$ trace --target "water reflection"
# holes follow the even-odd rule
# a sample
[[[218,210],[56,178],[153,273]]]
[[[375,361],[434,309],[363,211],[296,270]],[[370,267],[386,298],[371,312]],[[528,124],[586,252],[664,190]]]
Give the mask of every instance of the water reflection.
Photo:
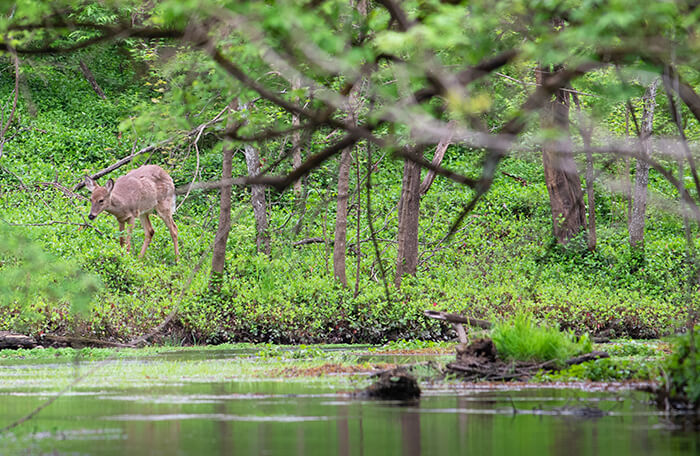
[[[539,388],[510,390],[499,387],[477,389],[428,386],[421,401],[406,403],[354,400],[325,386],[274,381],[241,382],[236,380],[209,383],[199,380],[195,383],[170,384],[154,383],[142,386],[92,389],[85,387],[61,398],[13,433],[0,436],[0,455],[50,454],[113,455],[305,455],[316,454],[345,456],[370,454],[393,455],[532,454],[569,456],[607,454],[626,455],[660,454],[669,455],[700,455],[700,434],[669,427],[667,417],[650,405],[644,393],[629,391],[589,391]],[[27,388],[15,390],[0,389],[0,426],[7,424],[43,402],[51,393]]]

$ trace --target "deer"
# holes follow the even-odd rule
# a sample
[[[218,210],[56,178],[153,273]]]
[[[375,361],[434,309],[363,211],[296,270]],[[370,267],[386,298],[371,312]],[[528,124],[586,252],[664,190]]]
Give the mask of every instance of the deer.
[[[131,251],[131,237],[136,217],[140,219],[145,235],[139,258],[143,258],[155,232],[148,216],[155,211],[161,217],[168,229],[172,238],[176,260],[179,258],[178,241],[178,231],[173,219],[173,214],[175,210],[175,187],[172,179],[165,170],[156,165],[144,165],[114,180],[110,178],[103,186],[99,186],[95,180],[86,175],[84,182],[86,187],[91,193],[91,206],[88,218],[93,221],[104,210],[116,218],[119,225],[120,234],[119,241],[122,248],[126,244],[127,253]],[[127,229],[125,240],[123,234],[125,225]]]

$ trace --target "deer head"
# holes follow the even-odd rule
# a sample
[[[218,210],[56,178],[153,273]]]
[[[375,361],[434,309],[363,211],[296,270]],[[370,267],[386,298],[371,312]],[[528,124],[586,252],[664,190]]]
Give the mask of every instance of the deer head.
[[[111,196],[114,185],[113,179],[109,179],[104,186],[99,186],[95,180],[88,176],[85,176],[85,185],[88,190],[91,191],[91,208],[88,217],[90,220],[94,220],[99,214],[110,206],[111,202]]]

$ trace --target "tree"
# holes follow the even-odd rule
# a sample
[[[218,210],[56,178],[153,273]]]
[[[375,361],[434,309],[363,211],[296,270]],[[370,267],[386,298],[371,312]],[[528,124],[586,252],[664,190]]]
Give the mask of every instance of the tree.
[[[652,148],[650,139],[653,131],[653,124],[657,87],[659,80],[655,79],[647,88],[642,99],[643,111],[639,135],[640,143],[640,156],[636,162],[636,169],[633,196],[633,201],[629,224],[630,245],[634,249],[643,249],[644,241],[644,231],[647,200],[647,193],[649,170],[649,165],[648,160],[651,158]]]
[[[350,168],[352,163],[351,148],[347,147],[341,152],[338,171],[337,187],[336,220],[334,234],[333,265],[334,276],[343,286],[347,287],[346,269],[347,225],[350,175]],[[347,121],[351,125],[357,125],[358,111],[359,107],[358,103],[360,99],[359,88],[363,84],[360,80],[353,85],[348,98],[348,105],[346,109],[348,113]],[[357,11],[365,18],[367,14],[367,0],[359,0],[356,6]]]
[[[211,272],[212,278],[211,285],[215,286],[216,281],[215,277],[223,275],[226,253],[226,247],[231,225],[231,202],[232,184],[230,183],[220,188],[220,207],[219,220],[214,242],[212,257],[212,268]],[[222,150],[222,179],[232,179],[233,153],[233,146],[230,141],[224,143]],[[228,126],[233,127],[231,112],[237,108],[237,102],[232,102],[229,106],[229,117]]]
[[[542,128],[557,129],[561,138],[555,141],[546,141],[542,148],[543,165],[546,185],[549,193],[553,223],[553,231],[558,243],[565,244],[585,228],[585,208],[580,180],[573,156],[568,132],[570,100],[569,92],[562,87],[555,91],[553,100],[550,100],[542,111]],[[542,84],[545,78],[553,77],[551,72],[540,66],[536,73],[538,83]],[[561,71],[560,67],[554,70],[554,74]]]
[[[256,244],[258,252],[270,256],[270,237],[268,229],[267,206],[265,196],[265,186],[258,184],[253,184],[251,187],[251,203],[254,213],[256,228]],[[244,144],[244,152],[247,169],[250,177],[254,178],[260,175],[260,159],[258,149],[248,144]]]
[[[421,167],[414,161],[407,160],[404,164],[401,196],[398,207],[397,262],[394,285],[399,288],[401,284],[402,276],[406,274],[415,275],[417,269],[418,251],[418,239],[420,204],[420,188],[421,182],[420,177]]]

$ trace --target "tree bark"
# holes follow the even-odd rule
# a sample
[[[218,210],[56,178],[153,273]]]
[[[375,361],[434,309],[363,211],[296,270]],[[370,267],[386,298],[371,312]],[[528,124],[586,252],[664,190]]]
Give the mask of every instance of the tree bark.
[[[211,288],[220,288],[220,282],[215,280],[222,275],[224,270],[227,241],[229,236],[231,224],[231,205],[232,185],[221,186],[220,195],[220,211],[218,225],[213,248],[211,277],[210,284]],[[230,141],[225,141],[222,152],[223,157],[222,164],[222,179],[232,179],[232,170],[233,148]],[[229,104],[229,109],[232,110],[236,108],[236,103]],[[231,127],[231,116],[229,119],[227,127]]]
[[[644,243],[645,211],[646,213],[649,165],[647,161],[638,159],[636,162],[636,169],[633,196],[633,202],[629,225],[630,244],[633,249],[643,249]],[[643,112],[641,124],[640,139],[640,153],[642,157],[650,158],[652,152],[651,143],[649,140],[653,130],[653,121],[656,102],[656,95],[658,82],[658,78],[648,87],[643,97]]]
[[[399,207],[398,233],[397,238],[398,244],[395,286],[399,288],[404,274],[415,275],[417,269],[419,213],[420,205],[420,166],[413,161],[407,159],[404,163],[404,171],[402,185],[402,192]]]
[[[337,195],[336,218],[334,237],[333,264],[334,276],[343,286],[347,286],[346,269],[345,265],[347,237],[347,224],[349,189],[349,173],[351,162],[351,153],[349,149],[345,149],[341,154],[340,163],[338,174]]]
[[[573,157],[569,134],[569,92],[560,89],[556,91],[555,96],[542,111],[541,123],[543,128],[555,128],[561,130],[564,139],[556,141],[547,141],[543,146],[543,161],[545,180],[549,195],[553,220],[553,232],[559,244],[565,245],[585,227],[585,208],[580,180]],[[539,66],[536,72],[537,84],[542,84],[543,80],[551,74]]]
[[[266,202],[264,190],[264,185],[253,184],[251,187],[251,202],[253,209],[256,226],[256,244],[258,252],[270,256],[270,240],[268,228],[268,221],[266,211]],[[249,176],[254,177],[260,175],[260,160],[258,150],[249,144],[244,144],[244,153]]]

